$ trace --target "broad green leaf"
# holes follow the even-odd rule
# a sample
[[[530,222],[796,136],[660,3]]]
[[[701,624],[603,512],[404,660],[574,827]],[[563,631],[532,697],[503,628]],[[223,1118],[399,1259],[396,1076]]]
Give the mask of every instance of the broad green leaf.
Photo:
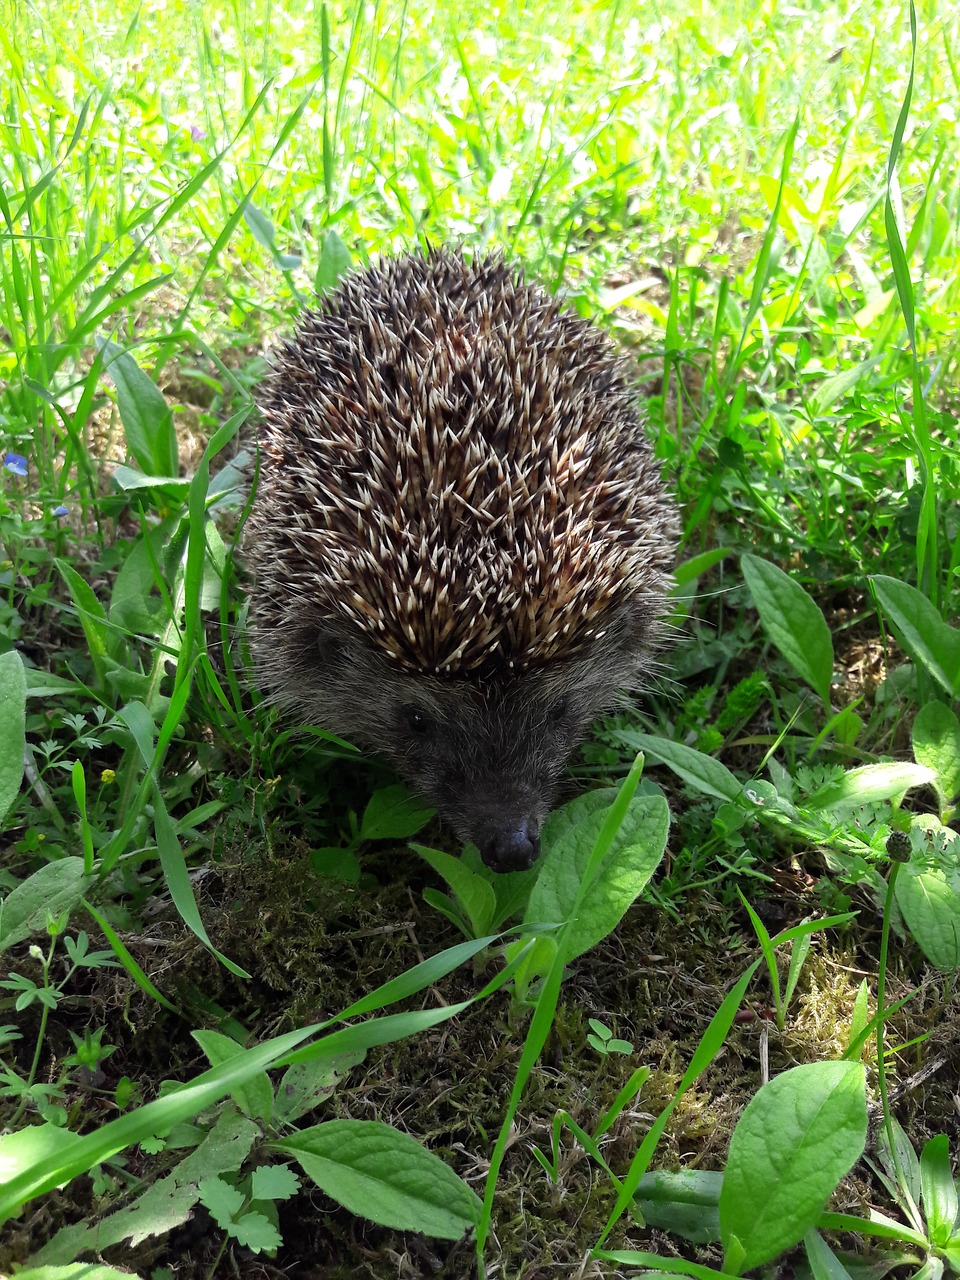
[[[628,730],[618,731],[616,737],[634,750],[643,752],[651,759],[668,766],[684,781],[703,793],[724,801],[736,801],[742,790],[742,785],[735,775],[720,762],[709,756],[683,744]]]
[[[669,828],[669,809],[662,795],[635,795],[592,884],[588,887],[576,914],[576,919],[565,935],[564,962],[572,960],[593,946],[612,931],[649,880],[663,856]],[[562,923],[570,919],[576,907],[578,891],[592,853],[604,825],[615,793],[605,791],[589,793],[550,815],[542,831],[544,853],[540,874],[530,894],[524,918],[524,924]]]
[[[114,583],[109,606],[109,618],[112,623],[132,632],[148,635],[160,635],[169,620],[163,600],[155,592],[157,585],[157,568],[162,563],[163,547],[171,532],[173,521],[167,520],[138,538],[120,569]]]
[[[493,926],[496,907],[496,894],[490,883],[464,865],[461,860],[443,852],[419,845],[412,845],[413,849],[423,857],[444,879],[456,896],[470,923],[474,936],[488,933]]]
[[[457,1239],[478,1222],[481,1206],[478,1197],[439,1157],[426,1150],[410,1136],[378,1121],[354,1120],[332,1120],[302,1131],[288,1140],[274,1144],[275,1149],[295,1157],[305,1172],[319,1187],[353,1213],[383,1225],[445,1239]]]
[[[245,221],[254,238],[261,246],[273,251],[275,243],[275,228],[271,220],[255,205],[248,199],[244,205],[243,216]]]
[[[340,1082],[365,1056],[363,1052],[337,1058],[326,1058],[293,1064],[286,1070],[277,1087],[274,1105],[273,1120],[275,1127],[281,1127],[292,1123],[332,1095]]]
[[[34,934],[45,931],[47,918],[71,910],[80,902],[86,884],[83,857],[70,856],[44,865],[9,892],[0,903],[0,952]]]
[[[738,1271],[747,1271],[773,1259],[799,1241],[815,1225],[831,1192],[863,1152],[867,1129],[864,1068],[861,1064],[841,1061],[810,1064],[788,1070],[765,1085],[748,1104],[732,1135],[720,1203],[721,1234],[726,1255],[735,1237],[744,1251]]]
[[[102,686],[105,681],[110,658],[116,660],[122,656],[123,641],[109,626],[104,608],[89,585],[66,561],[57,560],[57,567],[67,586],[83,630],[91,660]]]
[[[960,794],[960,719],[951,708],[940,702],[928,702],[918,713],[914,721],[912,732],[914,755],[917,762],[933,770],[933,784],[944,808]]]
[[[831,636],[822,612],[803,587],[775,565],[750,555],[741,558],[741,567],[766,633],[794,669],[818,694],[825,707],[829,709],[834,656]]]
[[[718,1208],[723,1179],[722,1172],[684,1169],[676,1172],[660,1170],[645,1174],[634,1197],[646,1225],[664,1229],[694,1243],[707,1243],[719,1240],[720,1233]]]
[[[159,388],[139,366],[132,354],[109,340],[97,340],[105,355],[104,369],[116,386],[119,412],[129,450],[143,471],[157,476],[177,477],[179,468],[178,447],[172,412]]]
[[[873,577],[872,582],[883,610],[904,647],[914,660],[922,664],[950,695],[960,694],[960,632],[945,624],[934,606],[921,591],[896,579],[881,575]]]
[[[128,728],[138,748],[146,766],[150,766],[153,762],[156,750],[156,722],[148,709],[141,702],[131,701],[118,712],[118,717]]]
[[[854,1043],[865,1029],[869,1020],[869,991],[866,979],[863,979],[857,991],[851,1016],[850,1026],[847,1039],[848,1047]]]
[[[922,1204],[932,1242],[940,1249],[949,1242],[953,1234],[958,1212],[958,1190],[952,1175],[948,1138],[946,1134],[940,1134],[927,1141],[920,1155],[920,1171],[922,1191]]]
[[[321,251],[315,282],[317,293],[322,295],[333,289],[348,272],[352,266],[351,256],[342,239],[336,231],[330,229],[325,236]]]
[[[397,784],[374,792],[365,809],[361,823],[360,836],[361,840],[388,839],[405,839],[421,830],[435,813],[434,809],[427,806],[412,796],[405,786]]]
[[[897,904],[912,935],[928,960],[937,968],[950,973],[960,967],[960,891],[956,882],[958,877],[948,877],[944,869],[939,867],[917,868],[908,863],[902,867],[897,879],[895,893]]]
[[[909,789],[933,782],[934,772],[926,766],[907,762],[892,762],[862,766],[845,772],[842,777],[817,790],[805,802],[805,807],[816,811],[842,805],[861,805],[889,799],[901,795]]]
[[[879,1126],[876,1148],[880,1162],[887,1175],[887,1186],[903,1208],[910,1202],[915,1206],[919,1205],[921,1193],[921,1178],[919,1158],[909,1137],[894,1115],[890,1115],[889,1120]]]
[[[26,677],[21,658],[14,649],[0,655],[0,829],[19,792],[23,774],[25,739]]]
[[[474,873],[487,881],[494,891],[496,899],[494,920],[499,923],[520,916],[528,900],[530,891],[539,873],[539,864],[525,870],[510,872],[494,872],[483,863],[477,847],[469,844],[464,847],[459,860]]]
[[[809,398],[809,407],[814,415],[825,413],[836,401],[847,394],[867,372],[873,369],[882,357],[874,355],[857,364],[853,364],[845,368],[839,373],[820,382]]]
[[[704,573],[731,554],[730,548],[718,547],[701,553],[681,562],[674,571],[674,587],[671,594],[685,595],[683,588],[694,582]]]
[[[269,1123],[273,1109],[273,1088],[265,1071],[238,1086],[232,1096],[243,1113],[252,1119]],[[244,1048],[228,1036],[214,1030],[196,1030],[191,1033],[212,1066],[217,1066],[242,1052]]]
[[[190,481],[188,477],[159,476],[146,474],[143,472],[121,464],[115,467],[111,477],[116,486],[125,491],[133,491],[146,488],[154,488],[166,491],[171,497],[176,496],[179,500],[189,487]]]

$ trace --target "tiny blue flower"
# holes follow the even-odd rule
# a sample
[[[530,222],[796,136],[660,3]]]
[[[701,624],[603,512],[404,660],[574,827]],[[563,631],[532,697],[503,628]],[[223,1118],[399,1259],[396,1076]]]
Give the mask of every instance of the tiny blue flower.
[[[206,131],[196,125],[192,125],[190,128],[191,139],[195,142],[207,137]]]
[[[69,508],[66,506],[61,504],[56,507],[53,512],[54,516],[61,518],[69,514]]]
[[[18,476],[26,477],[28,473],[27,462],[26,458],[20,455],[8,451],[4,456],[3,462],[6,469],[11,473]]]

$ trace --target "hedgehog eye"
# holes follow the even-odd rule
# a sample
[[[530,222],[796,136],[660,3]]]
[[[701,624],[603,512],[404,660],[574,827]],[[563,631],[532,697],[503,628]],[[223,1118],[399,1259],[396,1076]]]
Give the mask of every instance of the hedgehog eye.
[[[432,724],[429,715],[418,706],[414,704],[408,704],[402,708],[402,714],[407,727],[410,731],[419,736],[424,736],[430,731]]]
[[[548,712],[548,716],[551,722],[555,724],[562,722],[565,718],[569,707],[569,703],[567,697],[561,696],[554,701],[550,707]]]
[[[337,638],[326,634],[321,634],[316,641],[318,655],[324,667],[332,668],[341,663],[347,654],[344,644]]]

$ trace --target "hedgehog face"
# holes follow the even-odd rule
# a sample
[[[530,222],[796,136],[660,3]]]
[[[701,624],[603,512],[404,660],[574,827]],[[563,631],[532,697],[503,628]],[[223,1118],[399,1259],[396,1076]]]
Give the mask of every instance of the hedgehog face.
[[[281,644],[261,654],[266,677],[281,701],[293,706],[310,722],[326,727],[384,756],[416,793],[433,805],[464,842],[475,842],[486,865],[499,872],[526,869],[540,856],[540,829],[550,810],[564,765],[594,719],[610,705],[616,691],[634,680],[646,649],[645,632],[623,615],[607,628],[602,654],[588,651],[578,659],[555,663],[502,680],[466,679],[448,680],[407,673],[388,660],[356,629],[337,624],[302,621],[285,629]]]

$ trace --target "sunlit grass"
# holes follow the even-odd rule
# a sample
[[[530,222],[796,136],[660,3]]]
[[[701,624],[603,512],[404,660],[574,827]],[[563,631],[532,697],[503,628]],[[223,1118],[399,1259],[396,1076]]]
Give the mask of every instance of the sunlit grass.
[[[701,461],[723,441],[729,463],[744,454],[792,488],[804,489],[810,536],[825,547],[837,533],[847,555],[861,539],[819,507],[859,434],[846,413],[852,395],[885,436],[897,427],[888,381],[909,372],[904,328],[883,233],[886,158],[910,63],[908,18],[876,4],[825,6],[578,6],[575,12],[395,4],[300,7],[289,17],[272,5],[147,5],[111,11],[95,4],[9,6],[0,41],[8,64],[0,129],[6,233],[0,264],[5,329],[3,427],[9,444],[32,454],[45,492],[63,501],[73,485],[92,498],[88,425],[97,399],[87,374],[95,334],[139,345],[147,367],[181,361],[195,331],[221,350],[248,351],[283,326],[317,280],[324,235],[333,228],[359,260],[427,238],[503,247],[553,286],[571,289],[587,312],[604,305],[628,340],[675,367],[677,381],[663,414],[682,415],[679,479],[696,535],[716,496],[702,488]],[[956,15],[931,2],[922,7],[913,104],[891,194],[915,282],[917,346],[933,403],[947,394],[957,367],[958,251]],[[797,132],[775,229],[760,257],[778,188],[787,132],[796,115]],[[771,514],[782,493],[763,506],[771,537],[797,530]],[[253,216],[275,228],[272,247],[257,241]]]

